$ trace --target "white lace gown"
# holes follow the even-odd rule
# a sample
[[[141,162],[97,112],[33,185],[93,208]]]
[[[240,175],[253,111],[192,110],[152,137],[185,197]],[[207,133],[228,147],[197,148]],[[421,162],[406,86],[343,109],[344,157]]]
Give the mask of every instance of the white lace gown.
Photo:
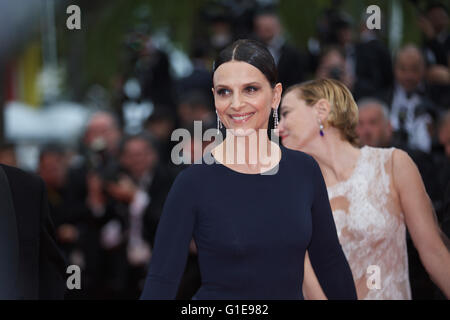
[[[406,240],[406,229],[404,217],[397,196],[393,191],[392,170],[392,153],[394,149],[373,148],[368,146],[361,148],[361,153],[356,166],[350,178],[328,188],[328,193],[338,233],[339,239],[352,271],[359,299],[411,299],[411,292],[409,280]]]

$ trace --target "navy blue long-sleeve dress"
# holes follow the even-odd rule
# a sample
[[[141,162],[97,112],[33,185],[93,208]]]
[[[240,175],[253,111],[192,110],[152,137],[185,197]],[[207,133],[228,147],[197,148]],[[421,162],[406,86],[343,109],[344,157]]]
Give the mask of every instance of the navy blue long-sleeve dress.
[[[190,241],[193,237],[197,247],[202,284],[193,299],[303,299],[302,288],[305,253],[308,249],[311,262],[321,286],[329,299],[357,299],[352,274],[339,242],[323,177],[316,161],[305,153],[288,149],[281,145],[282,156],[276,174],[268,175],[239,173],[219,163],[207,164],[194,164],[183,170],[177,177],[167,197],[158,227],[146,282],[141,299],[174,299],[186,262]]]

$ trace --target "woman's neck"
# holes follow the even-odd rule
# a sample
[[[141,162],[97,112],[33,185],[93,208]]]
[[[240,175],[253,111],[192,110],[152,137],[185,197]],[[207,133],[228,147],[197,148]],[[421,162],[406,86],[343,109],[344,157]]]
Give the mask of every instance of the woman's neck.
[[[308,146],[302,149],[302,150],[315,158],[319,165],[326,181],[332,183],[347,180],[353,172],[354,169],[360,155],[360,149],[354,146],[347,141],[343,140],[338,129],[334,128],[328,128],[324,136],[318,136],[315,141]]]
[[[272,167],[278,163],[282,155],[276,151],[281,151],[277,145],[268,138],[267,133],[267,129],[265,129],[264,133],[258,134],[257,132],[246,136],[238,136],[228,133],[224,141],[212,150],[214,157],[224,164],[247,171],[257,171],[263,168]]]

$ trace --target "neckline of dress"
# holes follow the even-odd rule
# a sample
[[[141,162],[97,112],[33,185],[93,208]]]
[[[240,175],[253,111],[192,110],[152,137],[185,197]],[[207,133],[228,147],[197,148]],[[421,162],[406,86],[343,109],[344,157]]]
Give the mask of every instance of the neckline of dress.
[[[209,151],[210,155],[214,159],[214,163],[220,167],[224,167],[227,171],[231,171],[233,173],[237,175],[244,176],[265,176],[269,174],[265,174],[275,169],[276,167],[281,165],[281,164],[285,159],[285,150],[282,148],[286,148],[281,144],[278,144],[279,147],[281,152],[281,156],[279,162],[273,167],[268,170],[258,173],[245,173],[234,170],[227,166],[222,163],[215,158],[211,151]]]
[[[354,179],[358,172],[365,155],[368,147],[366,146],[362,146],[364,147],[360,148],[360,154],[357,160],[354,168],[349,178],[343,181],[340,181],[329,187],[326,188],[329,190],[331,190],[337,187],[348,183],[352,180]]]

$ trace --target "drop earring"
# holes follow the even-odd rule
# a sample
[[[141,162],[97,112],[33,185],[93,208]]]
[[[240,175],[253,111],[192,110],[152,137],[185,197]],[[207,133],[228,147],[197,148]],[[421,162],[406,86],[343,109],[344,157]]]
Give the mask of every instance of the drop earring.
[[[322,136],[324,136],[324,132],[323,131],[324,127],[321,120],[319,120],[319,128],[320,136],[324,137]]]
[[[279,123],[278,118],[278,114],[277,109],[274,109],[273,113],[274,123],[274,129],[277,129]]]
[[[217,111],[216,109],[217,121],[217,134],[219,134],[220,130],[223,127],[217,112]]]

